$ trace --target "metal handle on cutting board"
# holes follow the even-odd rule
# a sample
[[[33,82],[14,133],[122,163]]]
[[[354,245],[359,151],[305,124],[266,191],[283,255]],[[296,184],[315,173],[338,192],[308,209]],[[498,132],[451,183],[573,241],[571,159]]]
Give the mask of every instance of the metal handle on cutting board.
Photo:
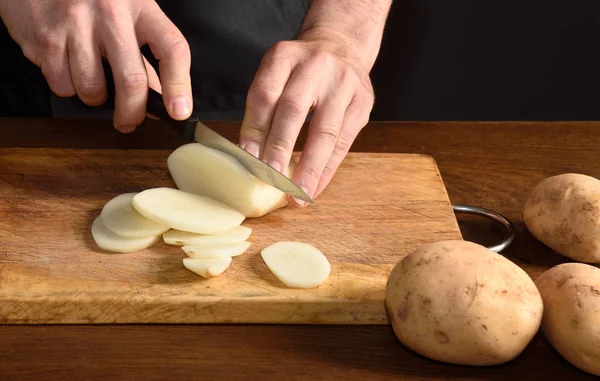
[[[488,246],[487,248],[495,252],[500,253],[511,245],[514,241],[516,236],[514,227],[510,220],[500,214],[488,209],[467,205],[451,205],[455,214],[459,213],[466,214],[475,215],[487,218],[501,224],[506,230],[504,239],[498,243],[492,246]]]

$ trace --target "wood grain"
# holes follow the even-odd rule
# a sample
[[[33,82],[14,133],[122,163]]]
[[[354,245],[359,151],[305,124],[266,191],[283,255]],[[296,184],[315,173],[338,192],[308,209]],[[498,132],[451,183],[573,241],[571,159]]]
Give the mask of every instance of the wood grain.
[[[510,363],[500,366],[480,368],[448,365],[428,360],[409,351],[396,340],[389,326],[255,325],[0,325],[0,380],[124,379],[131,380],[195,380],[205,378],[235,380],[399,380],[422,381],[445,380],[481,380],[574,381],[595,379],[565,362],[539,333],[523,354]],[[508,122],[451,122],[439,123],[389,122],[371,124],[359,136],[353,148],[355,152],[415,153],[432,155],[437,163],[452,202],[488,207],[509,217],[517,227],[517,240],[505,254],[535,278],[541,271],[566,260],[536,241],[526,230],[520,216],[522,204],[532,186],[546,176],[569,171],[580,172],[600,177],[600,122],[558,122],[530,123]],[[130,136],[114,133],[109,123],[95,122],[31,120],[2,120],[0,124],[0,146],[132,149],[172,149],[180,143],[170,129],[151,121]],[[478,242],[492,242],[499,238],[499,232],[485,220],[458,216],[464,238]],[[237,135],[239,123],[211,123],[231,138]]]
[[[112,254],[99,249],[91,236],[90,226],[106,202],[118,194],[156,187],[175,187],[165,162],[171,150],[89,150],[62,148],[2,148],[0,154],[0,239],[4,247],[0,260],[0,323],[226,323],[389,324],[384,301],[387,276],[397,262],[420,245],[442,239],[462,239],[442,181],[433,158],[424,155],[351,153],[328,189],[313,206],[305,208],[285,207],[261,218],[248,218],[242,224],[253,229],[250,248],[244,255],[236,257],[225,273],[208,281],[183,268],[182,259],[186,256],[180,248],[160,242],[149,249],[127,254]],[[331,263],[331,272],[327,281],[317,288],[300,290],[287,288],[273,276],[260,257],[261,248],[282,240],[295,240],[310,243],[324,252]]]

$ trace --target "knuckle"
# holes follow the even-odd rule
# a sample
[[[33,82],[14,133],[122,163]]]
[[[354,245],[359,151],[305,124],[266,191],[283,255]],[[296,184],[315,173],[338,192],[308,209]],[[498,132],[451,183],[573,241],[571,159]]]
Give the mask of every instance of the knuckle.
[[[282,109],[284,114],[289,118],[298,118],[302,117],[302,115],[304,108],[303,104],[297,100],[289,97],[282,97],[279,102],[279,105]]]
[[[341,133],[337,143],[336,150],[341,152],[344,153],[349,151],[354,142],[355,138],[356,135],[352,132]]]
[[[325,123],[318,131],[318,138],[323,142],[330,144],[334,144],[338,141],[339,135],[339,130],[338,126],[331,123]]]
[[[289,55],[293,48],[294,44],[292,41],[278,41],[272,45],[268,52],[268,56],[270,59],[277,60],[281,58]]]
[[[287,153],[292,151],[294,147],[294,144],[285,139],[280,137],[276,137],[270,142],[269,143],[269,147],[273,152],[277,153],[281,156],[285,156]]]
[[[248,95],[248,99],[251,105],[260,105],[271,106],[276,104],[279,98],[278,93],[274,90],[265,85],[256,85],[251,88]]]
[[[335,174],[335,169],[329,164],[327,164],[323,171],[322,176],[320,176],[324,179],[332,179]]]
[[[96,2],[99,11],[103,18],[109,21],[116,21],[122,17],[122,13],[119,7],[119,0],[104,0]]]
[[[176,59],[183,59],[191,56],[191,53],[189,45],[182,34],[178,31],[173,31],[171,35],[170,42],[168,50],[168,54]]]
[[[145,91],[148,85],[148,79],[146,73],[138,72],[140,73],[133,73],[125,74],[121,81],[123,90],[128,94],[142,92],[140,91]]]
[[[304,168],[303,172],[305,177],[306,176],[311,178],[314,180],[319,180],[321,176],[321,175],[318,170],[311,166],[307,166],[309,167]]]
[[[38,41],[39,45],[44,52],[44,54],[50,56],[55,55],[59,55],[63,50],[64,43],[51,32],[47,32],[49,33],[44,33],[39,36]]]

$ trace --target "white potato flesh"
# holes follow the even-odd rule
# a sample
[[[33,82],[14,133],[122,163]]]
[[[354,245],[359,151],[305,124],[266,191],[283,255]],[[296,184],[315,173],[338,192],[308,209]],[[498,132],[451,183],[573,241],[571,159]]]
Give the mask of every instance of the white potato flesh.
[[[307,243],[291,241],[282,241],[269,246],[262,250],[261,255],[268,268],[282,283],[291,288],[315,288],[327,280],[330,272],[330,263],[322,252],[313,246]]]
[[[155,222],[145,217],[136,210],[132,206],[133,199],[137,192],[133,193],[127,193],[119,195],[113,198],[106,203],[101,211],[101,215],[104,226],[119,236],[126,238],[135,238],[154,237],[162,234],[169,230],[169,227]]]
[[[181,190],[206,196],[224,203],[234,208],[247,217],[261,217],[288,204],[286,194],[259,179],[253,175],[236,159],[225,153],[198,143],[189,143],[178,148],[172,152],[168,159],[168,169],[177,187]],[[285,174],[290,178],[295,168],[295,162],[292,160]]]
[[[230,265],[232,261],[232,257],[226,257],[222,258],[202,259],[184,258],[183,261],[184,267],[206,279],[212,278],[221,275]]]
[[[224,232],[240,225],[245,218],[243,214],[222,203],[207,197],[171,188],[164,187],[145,190],[139,193],[133,198],[133,207],[143,216],[156,222],[178,230],[203,234],[216,234]]]
[[[183,246],[182,249],[190,258],[202,259],[219,258],[239,256],[245,253],[252,243],[246,241],[245,242],[220,244],[203,245],[199,246],[189,245]]]
[[[175,230],[170,230],[163,234],[163,240],[166,244],[173,245],[193,245],[198,246],[205,245],[237,243],[245,241],[249,238],[252,232],[252,229],[241,225],[219,234],[201,234]]]
[[[91,232],[94,240],[99,247],[105,250],[118,253],[129,253],[143,250],[152,246],[158,242],[161,236],[157,235],[152,237],[132,238],[125,238],[118,235],[109,230],[104,224],[100,215],[94,221],[92,225]]]

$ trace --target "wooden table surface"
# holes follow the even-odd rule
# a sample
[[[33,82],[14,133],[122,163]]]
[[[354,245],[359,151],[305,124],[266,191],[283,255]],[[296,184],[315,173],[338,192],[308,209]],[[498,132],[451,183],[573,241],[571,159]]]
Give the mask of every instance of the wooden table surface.
[[[398,342],[389,326],[252,326],[230,325],[124,325],[120,326],[0,326],[0,380],[17,380],[200,379],[252,380],[261,378],[272,380],[583,380],[594,378],[579,371],[561,359],[540,333],[516,360],[502,366],[478,368],[441,364],[421,357],[407,350]],[[436,160],[453,203],[475,205],[495,210],[512,220],[517,229],[517,240],[504,254],[521,266],[534,278],[544,270],[565,260],[539,243],[526,231],[520,215],[524,200],[532,187],[545,177],[566,172],[577,172],[600,177],[600,123],[403,123],[390,122],[370,124],[357,139],[352,151],[420,153],[432,155]],[[115,133],[108,122],[28,120],[0,120],[0,147],[172,148],[182,144],[173,132],[159,122],[149,121],[130,136]],[[499,232],[486,221],[458,216],[465,239],[487,244],[499,239]],[[211,124],[234,139],[240,124],[219,122]]]

